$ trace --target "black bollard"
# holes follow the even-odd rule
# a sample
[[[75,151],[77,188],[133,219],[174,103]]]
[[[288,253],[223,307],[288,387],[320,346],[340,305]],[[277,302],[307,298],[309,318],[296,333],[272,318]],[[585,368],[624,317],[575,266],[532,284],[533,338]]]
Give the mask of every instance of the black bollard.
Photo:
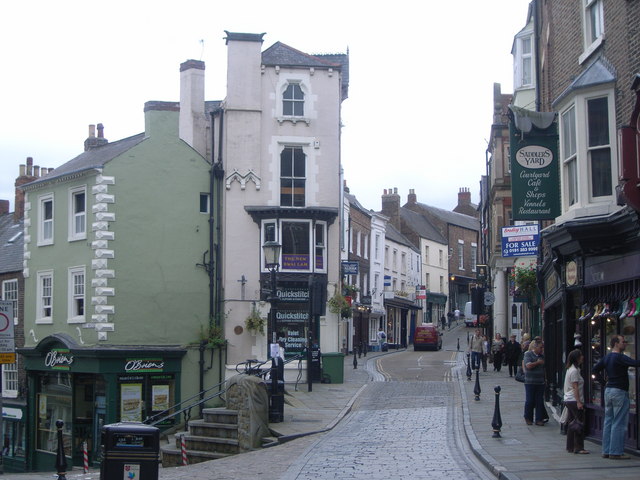
[[[475,400],[478,401],[480,400],[481,388],[480,389],[479,374],[479,368],[476,368],[476,376],[474,388]]]
[[[363,350],[364,356],[366,359],[368,347],[367,343],[363,342]]]
[[[63,421],[59,419],[55,422],[57,429],[57,451],[55,465],[58,480],[66,480],[66,475],[67,463],[64,448],[63,436],[62,429],[64,425]]]
[[[501,390],[501,386],[497,386],[494,388],[495,396],[495,400],[494,413],[492,423],[493,432],[492,438],[501,438],[500,432],[502,424],[501,416],[500,411],[499,398]]]
[[[357,369],[358,361],[358,357],[354,346],[353,359],[353,368],[356,369]]]
[[[460,345],[459,336],[457,339],[457,351],[460,351]]]
[[[470,358],[470,353],[467,353],[467,366],[466,373],[468,381],[471,381],[472,374]]]

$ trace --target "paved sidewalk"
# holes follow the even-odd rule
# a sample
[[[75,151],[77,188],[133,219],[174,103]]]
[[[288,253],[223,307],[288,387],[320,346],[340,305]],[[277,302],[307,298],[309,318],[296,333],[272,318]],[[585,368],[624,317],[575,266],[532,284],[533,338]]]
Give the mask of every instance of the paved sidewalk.
[[[568,454],[565,449],[565,437],[560,434],[557,419],[552,418],[546,426],[527,426],[523,418],[524,386],[508,376],[508,371],[480,373],[478,378],[481,389],[480,400],[474,400],[475,375],[471,381],[467,381],[465,364],[466,356],[462,351],[458,356],[458,364],[454,367],[460,392],[464,432],[475,455],[499,478],[509,480],[542,480],[579,478],[583,480],[613,478],[617,480],[638,479],[640,475],[640,457],[634,457],[630,460],[618,461],[600,458],[600,445],[586,441],[585,448],[591,451],[590,455]],[[284,422],[271,425],[272,430],[278,434],[280,443],[333,428],[350,410],[360,392],[373,380],[385,380],[376,370],[376,361],[381,355],[395,354],[395,349],[384,353],[374,352],[359,358],[357,370],[353,368],[353,355],[344,356],[344,384],[313,384],[310,393],[306,383],[296,386],[287,383],[285,401]],[[160,471],[160,478],[206,478],[205,463]],[[497,385],[501,387],[499,400],[502,422],[500,438],[493,438],[492,422],[494,414],[496,395],[493,388]],[[2,479],[37,480],[57,478],[53,472],[44,473],[4,474]],[[97,480],[100,473],[94,470],[85,475],[77,466],[66,474],[68,480]],[[252,461],[254,452],[225,459],[228,465],[234,461],[247,467]]]

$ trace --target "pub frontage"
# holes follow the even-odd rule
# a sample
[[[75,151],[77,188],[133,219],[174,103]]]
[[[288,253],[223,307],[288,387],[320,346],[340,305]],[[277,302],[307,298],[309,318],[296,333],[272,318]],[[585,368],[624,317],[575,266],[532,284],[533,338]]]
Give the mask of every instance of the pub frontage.
[[[54,466],[57,447],[56,420],[62,420],[64,425],[62,430],[65,454],[69,465],[82,465],[85,441],[90,465],[100,464],[100,433],[103,425],[123,421],[142,421],[151,416],[168,409],[180,400],[181,362],[187,350],[176,346],[131,346],[83,347],[64,334],[55,334],[42,339],[34,348],[24,348],[19,351],[24,359],[28,385],[28,435],[27,446],[28,470],[49,471]],[[171,418],[158,427],[169,428],[176,420]]]

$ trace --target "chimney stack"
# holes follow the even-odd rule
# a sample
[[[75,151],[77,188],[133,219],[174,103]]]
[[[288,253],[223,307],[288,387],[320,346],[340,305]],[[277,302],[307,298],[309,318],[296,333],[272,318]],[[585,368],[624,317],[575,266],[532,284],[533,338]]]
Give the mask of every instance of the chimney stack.
[[[188,60],[180,65],[180,103],[179,126],[179,137],[201,154],[202,156],[206,157],[206,136],[205,95],[204,91],[205,77],[204,71],[205,67],[204,62],[197,60]]]
[[[42,176],[46,175],[54,170],[53,168],[34,166],[32,157],[27,157],[26,164],[21,164],[19,167],[19,175],[14,182],[15,189],[14,218],[16,222],[24,217],[24,191],[19,187],[36,180]]]
[[[469,189],[464,187],[459,189],[458,198],[458,206],[466,206],[471,204],[471,194]]]
[[[417,202],[417,197],[414,189],[410,189],[409,192],[407,199],[407,203],[411,205],[415,205]]]
[[[99,122],[97,126],[98,132],[97,138],[95,133],[96,129],[96,126],[92,124],[89,127],[89,134],[87,138],[84,142],[84,151],[104,145],[108,143],[108,140],[104,136],[104,125]]]
[[[390,223],[399,229],[400,201],[400,197],[397,192],[397,188],[389,189],[385,189],[382,198],[382,214],[390,218]]]
[[[0,215],[3,215],[9,213],[10,204],[9,200],[0,200]]]

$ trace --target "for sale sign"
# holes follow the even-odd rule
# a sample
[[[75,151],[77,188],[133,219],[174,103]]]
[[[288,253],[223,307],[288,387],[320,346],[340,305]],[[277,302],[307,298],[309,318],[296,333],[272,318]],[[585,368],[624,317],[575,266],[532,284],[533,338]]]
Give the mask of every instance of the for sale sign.
[[[536,256],[539,243],[539,225],[520,225],[516,226],[502,227],[502,257]]]
[[[15,363],[15,357],[14,326],[13,317],[14,319],[13,306],[13,302],[9,301],[0,301],[0,364],[8,364]]]

